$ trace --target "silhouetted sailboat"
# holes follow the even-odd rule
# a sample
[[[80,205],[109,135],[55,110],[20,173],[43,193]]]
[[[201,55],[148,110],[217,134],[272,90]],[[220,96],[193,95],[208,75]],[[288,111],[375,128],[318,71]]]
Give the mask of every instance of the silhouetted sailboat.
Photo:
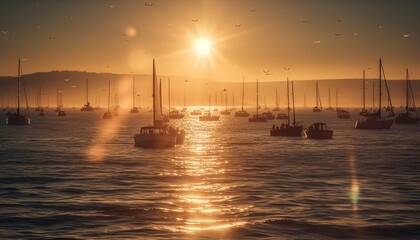
[[[180,113],[177,109],[171,110],[171,92],[170,79],[168,79],[168,96],[169,108],[169,112],[167,117],[170,119],[180,119],[184,117],[184,114]]]
[[[134,137],[135,147],[152,148],[164,148],[173,147],[177,144],[181,144],[184,142],[185,134],[183,130],[179,131],[171,126],[165,125],[163,121],[161,103],[160,92],[157,86],[157,77],[156,73],[155,62],[153,58],[153,121],[153,125],[151,126],[142,127],[139,133],[135,134]]]
[[[275,108],[272,109],[272,111],[280,111],[278,98],[277,89],[276,87],[276,89],[275,100],[276,104]]]
[[[11,125],[26,125],[30,124],[30,117],[26,118],[25,115],[20,114],[20,88],[21,68],[21,60],[19,57],[18,62],[18,67],[17,86],[17,96],[18,100],[17,109],[15,113],[13,113],[7,114],[6,120],[6,124]]]
[[[89,98],[88,89],[88,79],[86,79],[86,101],[87,103],[79,110],[84,111],[92,111],[94,110],[93,107],[90,106]]]
[[[410,80],[409,77],[409,73],[407,68],[406,71],[406,108],[405,106],[406,112],[402,113],[399,114],[396,118],[396,123],[399,124],[417,124],[419,120],[418,116],[413,116],[410,112],[410,107],[412,111],[416,111],[415,99],[413,93]],[[410,105],[411,102],[411,106]]]
[[[350,117],[350,112],[346,110],[342,109],[338,107],[338,89],[336,89],[336,114],[337,118],[342,119],[349,119]]]
[[[244,76],[243,78],[243,82],[242,97],[242,101],[241,110],[236,112],[235,113],[235,117],[248,117],[249,115],[249,113],[248,112],[244,110]]]
[[[132,110],[131,108],[130,113],[138,113],[138,108],[136,106],[135,97],[136,99],[135,83],[135,78],[133,74],[133,98]]]
[[[206,112],[201,116],[199,116],[199,120],[202,121],[219,121],[220,116],[211,114],[211,96],[209,93],[209,108],[208,112]]]
[[[256,99],[256,114],[251,118],[249,118],[249,122],[267,122],[267,118],[265,116],[261,115],[258,113],[259,107],[259,101],[258,103],[259,96],[258,79],[257,77],[257,82]]]
[[[315,123],[312,125],[304,131],[306,138],[311,139],[331,139],[333,135],[333,131],[332,129],[328,129],[326,123]]]
[[[287,120],[286,124],[282,123],[280,127],[277,127],[273,125],[273,127],[270,131],[270,135],[273,136],[287,136],[296,137],[301,136],[302,131],[303,127],[300,123],[296,123],[295,116],[294,94],[293,80],[292,83],[292,103],[293,117],[293,121],[291,125],[290,122],[290,117],[289,90],[289,79],[287,79],[287,97],[288,109]]]
[[[57,116],[66,116],[66,112],[60,108],[62,108],[62,96],[63,90],[57,90],[57,107],[58,111],[56,112]]]
[[[359,115],[364,116],[367,114],[366,103],[366,85],[365,74],[365,70],[363,70],[362,88],[362,94],[363,104],[363,108],[360,110]]]
[[[330,88],[328,88],[328,93],[329,107],[325,109],[328,110],[334,110],[334,108],[332,108],[331,103],[331,97]]]
[[[313,108],[313,112],[321,112],[322,110],[322,105],[319,92],[318,85],[318,81],[316,81],[316,107]]]
[[[363,116],[360,120],[356,121],[355,126],[356,129],[388,129],[392,126],[393,122],[393,120],[391,119],[387,119],[382,117],[381,101],[382,95],[382,73],[384,72],[381,59],[379,59],[379,108],[377,112],[375,113],[368,113]],[[389,93],[388,95],[388,100],[390,100]]]
[[[227,91],[229,90],[225,89],[223,91],[225,94],[225,110],[223,110],[221,111],[221,115],[230,115],[231,112],[229,108],[228,110],[228,104]]]
[[[113,116],[111,112],[110,111],[110,99],[111,95],[110,90],[110,81],[109,79],[108,95],[108,105],[107,112],[105,112],[102,116],[103,119],[112,119]]]

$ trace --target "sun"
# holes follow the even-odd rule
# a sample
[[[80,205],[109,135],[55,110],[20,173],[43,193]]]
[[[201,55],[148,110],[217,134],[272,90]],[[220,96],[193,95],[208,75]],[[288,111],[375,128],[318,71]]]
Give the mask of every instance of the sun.
[[[195,49],[197,53],[197,54],[202,55],[208,55],[210,52],[212,43],[207,39],[200,39],[198,40],[197,40],[195,45]]]

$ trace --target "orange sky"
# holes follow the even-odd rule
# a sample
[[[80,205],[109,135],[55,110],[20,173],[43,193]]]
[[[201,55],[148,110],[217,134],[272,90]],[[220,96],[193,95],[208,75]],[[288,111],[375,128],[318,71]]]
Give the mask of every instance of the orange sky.
[[[238,1],[136,1],[132,0],[118,1],[83,1],[53,0],[29,1],[0,1],[0,75],[16,75],[16,60],[19,56],[28,60],[22,65],[24,73],[58,70],[77,70],[97,72],[128,73],[151,73],[151,59],[155,57],[160,74],[211,79],[218,81],[241,81],[243,74],[248,78],[259,78],[263,81],[283,80],[288,76],[293,79],[359,78],[363,69],[374,68],[367,71],[367,78],[377,77],[377,59],[382,56],[388,79],[402,79],[406,67],[410,68],[411,78],[419,78],[420,50],[418,37],[420,32],[419,1],[413,1],[276,1]],[[209,39],[213,44],[209,54],[201,55],[196,53],[194,45],[201,38]],[[271,73],[266,75],[262,70]]]

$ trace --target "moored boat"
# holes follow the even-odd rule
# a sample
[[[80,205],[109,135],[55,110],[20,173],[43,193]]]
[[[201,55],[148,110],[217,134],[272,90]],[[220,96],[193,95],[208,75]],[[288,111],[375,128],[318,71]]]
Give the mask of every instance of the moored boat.
[[[319,123],[317,122],[312,125],[304,131],[306,138],[311,139],[331,139],[333,135],[333,130],[331,129],[327,129],[327,127],[326,123]]]

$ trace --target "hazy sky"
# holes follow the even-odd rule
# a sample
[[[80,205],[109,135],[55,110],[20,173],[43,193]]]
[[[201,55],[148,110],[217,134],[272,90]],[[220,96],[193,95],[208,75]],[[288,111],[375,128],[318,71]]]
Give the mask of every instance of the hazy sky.
[[[382,57],[388,79],[402,79],[407,66],[410,70],[412,78],[420,78],[420,1],[396,0],[363,0],[357,1],[341,0],[297,0],[289,1],[241,0],[177,1],[91,0],[87,1],[77,0],[24,0],[14,1],[1,0],[0,7],[0,75],[16,75],[16,61],[19,56],[27,59],[22,66],[25,73],[59,70],[79,70],[97,72],[128,73],[132,72],[152,74],[152,57],[156,58],[158,74],[213,79],[219,81],[241,81],[244,74],[248,80],[258,77],[263,81],[284,80],[286,76],[296,79],[352,78],[361,77],[363,68],[367,70],[367,77],[377,77],[378,58]],[[203,37],[213,43],[209,54],[198,54],[195,49],[196,42]],[[271,73],[266,75],[262,70]]]

